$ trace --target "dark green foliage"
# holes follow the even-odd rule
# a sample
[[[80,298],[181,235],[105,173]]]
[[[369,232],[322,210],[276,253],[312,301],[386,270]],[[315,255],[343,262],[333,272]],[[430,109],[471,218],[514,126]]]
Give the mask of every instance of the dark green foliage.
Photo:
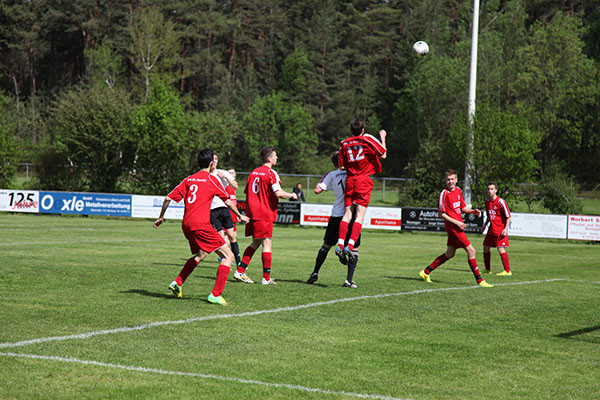
[[[49,148],[43,152],[44,156],[40,160],[44,169],[55,169],[70,171],[57,174],[60,176],[66,173],[77,178],[69,180],[57,180],[50,174],[40,177],[41,186],[52,185],[54,189],[76,189],[103,192],[113,192],[117,190],[117,183],[125,168],[130,165],[132,157],[132,145],[129,132],[130,128],[130,106],[128,94],[119,89],[99,85],[87,87],[75,87],[63,94],[51,109],[52,117],[50,127],[53,137]]]
[[[542,202],[545,208],[554,213],[561,214],[583,214],[583,206],[581,200],[576,198],[577,192],[577,188],[573,178],[564,172],[564,167],[559,163],[549,165],[551,166],[546,170],[539,189]]]
[[[0,90],[0,187],[7,188],[16,172],[17,164],[17,158],[15,140],[15,128],[14,124],[11,120],[9,113],[11,109],[9,101]]]

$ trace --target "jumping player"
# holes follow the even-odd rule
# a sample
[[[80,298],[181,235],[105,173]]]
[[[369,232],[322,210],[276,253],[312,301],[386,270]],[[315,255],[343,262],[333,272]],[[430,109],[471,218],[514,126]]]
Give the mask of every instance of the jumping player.
[[[482,279],[476,260],[476,251],[466,236],[464,230],[467,225],[463,222],[461,213],[474,214],[479,217],[482,215],[480,210],[467,207],[464,200],[461,189],[456,186],[458,180],[456,171],[450,170],[446,172],[446,187],[441,193],[439,198],[438,209],[440,217],[444,219],[445,229],[448,235],[446,252],[437,257],[432,263],[419,273],[420,278],[431,284],[430,273],[442,264],[453,257],[457,248],[463,248],[467,251],[469,267],[472,271],[479,286],[486,287],[494,287]]]
[[[488,198],[485,203],[486,211],[488,217],[482,229],[482,233],[489,222],[490,226],[483,242],[485,268],[487,273],[491,273],[491,256],[490,247],[496,247],[501,258],[504,269],[505,270],[495,275],[504,276],[512,276],[508,254],[505,249],[509,247],[508,230],[511,219],[511,214],[505,200],[497,196],[497,184],[494,182],[488,182],[487,187]]]
[[[335,199],[324,237],[322,245],[318,252],[314,269],[307,281],[308,284],[314,284],[318,279],[318,274],[327,257],[329,251],[332,246],[336,245],[339,231],[339,226],[345,211],[344,204],[344,190],[346,182],[346,171],[342,170],[338,168],[338,151],[331,154],[330,158],[336,170],[326,173],[323,177],[317,184],[314,190],[314,194],[319,194],[325,191],[330,190],[334,191]],[[354,261],[343,258],[342,261],[348,261],[348,268],[346,280],[343,285],[343,287],[357,288],[357,284],[353,281],[353,277],[358,259],[358,248],[360,244],[360,236],[359,236],[352,251],[354,256]],[[346,235],[346,241],[350,238]],[[351,220],[350,227],[354,221]]]
[[[361,231],[364,218],[370,199],[374,181],[369,176],[382,171],[380,159],[385,159],[387,155],[386,142],[386,130],[379,130],[380,140],[364,132],[364,123],[363,119],[355,118],[350,125],[350,131],[352,136],[341,142],[339,153],[339,167],[347,171],[347,176],[344,200],[345,211],[339,226],[338,245],[335,251],[343,264],[346,257],[356,263],[354,259],[353,250]],[[354,214],[356,220],[350,230],[349,224]],[[345,241],[348,231],[350,231],[350,238],[345,246]]]
[[[272,168],[277,165],[278,158],[274,147],[264,147],[260,153],[263,164],[250,173],[245,189],[246,199],[246,213],[251,221],[246,225],[245,236],[252,236],[253,240],[245,250],[240,264],[234,274],[235,279],[248,283],[254,283],[245,272],[256,250],[262,245],[262,260],[263,272],[262,285],[276,285],[275,281],[270,276],[272,260],[272,242],[273,224],[276,219],[278,200],[280,198],[297,200],[296,194],[286,192],[281,189],[281,182],[278,173]]]
[[[187,177],[165,197],[159,217],[154,223],[154,227],[158,228],[164,221],[164,215],[171,201],[180,202],[183,198],[185,207],[182,225],[182,230],[189,243],[191,251],[195,255],[188,259],[178,276],[168,287],[178,298],[182,298],[182,287],[183,283],[196,267],[206,256],[214,251],[222,258],[222,263],[218,266],[216,281],[212,291],[208,296],[208,302],[226,306],[228,304],[222,295],[234,256],[221,235],[212,227],[210,219],[210,208],[213,198],[217,196],[223,200],[229,209],[233,211],[242,222],[248,222],[248,218],[240,214],[235,205],[229,200],[228,195],[217,178],[209,173],[215,169],[214,152],[209,149],[204,149],[199,152],[197,159],[200,170],[196,173]]]

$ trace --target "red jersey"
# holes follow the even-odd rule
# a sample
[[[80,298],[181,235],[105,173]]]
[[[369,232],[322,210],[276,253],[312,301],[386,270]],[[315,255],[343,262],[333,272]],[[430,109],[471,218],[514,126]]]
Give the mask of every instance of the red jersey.
[[[378,157],[382,155],[387,151],[381,142],[371,135],[366,134],[348,138],[341,142],[338,156],[339,168],[346,169],[348,177],[359,175],[369,176],[382,171],[381,164]]]
[[[458,187],[456,187],[452,192],[444,188],[440,194],[438,206],[438,212],[447,214],[450,217],[463,223],[462,214],[462,208],[467,207],[462,194],[462,190]],[[462,231],[454,224],[444,220],[446,233],[447,232],[453,231],[460,232]]]
[[[496,200],[486,199],[485,204],[487,214],[490,221],[490,228],[492,232],[495,236],[499,236],[504,228],[505,228],[507,219],[511,216],[509,209],[504,199],[496,196]]]
[[[178,202],[185,198],[185,206],[182,224],[182,231],[189,232],[204,229],[212,226],[210,219],[210,210],[213,197],[217,196],[224,201],[229,198],[222,185],[216,177],[205,171],[200,171],[186,178],[167,196],[172,200]]]
[[[251,172],[248,178],[247,184],[244,191],[246,195],[246,213],[249,218],[255,220],[259,220],[276,221],[278,198],[274,192],[281,189],[281,182],[279,176],[276,171],[266,165],[262,165]]]
[[[228,184],[225,188],[225,189],[229,196],[229,198],[232,202],[233,204],[237,206],[236,190],[233,186],[229,185]],[[233,222],[235,223],[238,222],[237,216],[230,210]]]

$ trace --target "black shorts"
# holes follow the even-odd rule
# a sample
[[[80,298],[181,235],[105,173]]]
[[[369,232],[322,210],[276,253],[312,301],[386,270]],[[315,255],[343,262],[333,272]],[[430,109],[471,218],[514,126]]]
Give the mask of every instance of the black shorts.
[[[221,208],[212,209],[210,217],[211,219],[211,223],[214,229],[218,232],[222,231],[224,229],[233,229],[234,225],[229,209],[226,207],[219,207]]]
[[[339,234],[339,225],[342,219],[341,215],[340,217],[330,217],[329,220],[324,237],[324,243],[330,246],[334,246],[337,245]],[[350,222],[348,232],[345,239],[346,244],[350,238],[351,230],[354,221],[354,217]],[[355,249],[359,247],[360,243],[361,235],[360,234],[354,246]]]

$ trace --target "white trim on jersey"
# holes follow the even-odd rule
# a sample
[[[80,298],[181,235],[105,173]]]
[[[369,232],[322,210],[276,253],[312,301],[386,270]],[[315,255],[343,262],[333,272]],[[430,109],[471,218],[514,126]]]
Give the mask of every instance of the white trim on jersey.
[[[363,135],[364,137],[372,140],[376,142],[379,146],[387,151],[387,149],[381,142],[381,141],[372,135],[367,133]]]
[[[500,204],[504,211],[506,218],[510,218],[511,216],[510,212],[506,203],[504,199],[500,198],[499,199],[498,203]]]
[[[446,213],[445,207],[445,197],[447,192],[445,188],[444,190],[441,191],[439,199],[438,207],[438,211],[444,213]]]

